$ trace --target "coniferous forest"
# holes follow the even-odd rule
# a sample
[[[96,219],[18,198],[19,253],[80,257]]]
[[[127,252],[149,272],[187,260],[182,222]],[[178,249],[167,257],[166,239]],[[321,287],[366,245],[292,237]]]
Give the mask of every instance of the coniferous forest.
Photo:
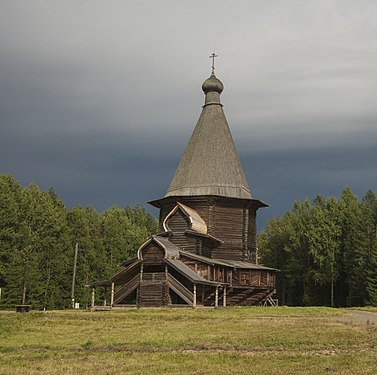
[[[90,282],[109,278],[118,271],[122,262],[136,255],[137,248],[153,233],[157,232],[157,222],[153,216],[146,212],[142,206],[120,208],[114,206],[99,214],[94,208],[77,206],[68,211],[53,189],[47,192],[40,189],[34,183],[24,189],[11,175],[0,175],[0,282],[1,294],[0,307],[12,307],[16,304],[31,304],[33,309],[53,309],[66,308],[71,305],[71,294],[75,247],[78,242],[77,269],[75,287],[75,300],[83,307],[88,306],[90,290],[84,286]]]
[[[278,297],[281,304],[294,305],[323,305],[339,307],[352,306],[377,305],[377,195],[369,190],[360,202],[348,186],[342,193],[340,198],[333,197],[325,198],[321,196],[315,197],[312,202],[308,200],[295,202],[293,209],[281,217],[271,219],[258,238],[260,262],[281,270],[277,277],[277,285]]]
[[[75,288],[75,300],[83,307],[87,307],[90,299],[90,290],[84,286],[93,281],[107,279],[119,270],[122,262],[135,256],[138,248],[150,235],[157,232],[158,227],[156,219],[141,206],[120,208],[112,207],[99,214],[93,207],[76,207],[67,209],[52,187],[47,193],[34,184],[24,188],[10,175],[0,175],[0,284],[1,292],[0,307],[5,308],[20,304],[31,304],[34,309],[54,309],[70,307],[75,248],[78,242],[78,252]],[[357,306],[370,305],[377,306],[377,195],[369,190],[360,202],[348,186],[339,198],[317,196],[313,201],[295,202],[293,209],[281,217],[271,219],[258,237],[259,260],[263,264],[280,269],[277,281],[277,291],[280,304],[295,305]]]

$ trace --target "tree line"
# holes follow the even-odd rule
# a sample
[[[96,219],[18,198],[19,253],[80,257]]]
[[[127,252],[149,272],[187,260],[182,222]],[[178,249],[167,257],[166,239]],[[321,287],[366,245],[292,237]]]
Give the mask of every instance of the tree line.
[[[271,219],[258,237],[258,249],[261,263],[280,269],[277,279],[277,292],[280,303],[290,305],[305,305],[352,306],[377,305],[377,195],[369,190],[360,202],[348,186],[342,193],[340,198],[316,196],[312,201],[296,201],[292,210],[282,216]]]
[[[1,292],[0,307],[10,307],[16,304],[30,304],[36,309],[54,309],[70,307],[71,301],[71,291],[75,246],[78,242],[78,251],[75,290],[75,300],[85,307],[90,303],[89,290],[84,285],[97,280],[107,279],[119,270],[122,262],[136,255],[137,248],[152,234],[157,232],[157,220],[140,206],[133,208],[127,206],[123,208],[114,206],[99,214],[92,206],[85,207],[77,206],[71,209],[67,209],[52,187],[49,191],[43,191],[34,183],[24,189],[11,175],[1,174],[0,179],[0,284]]]
[[[92,206],[67,209],[52,187],[47,193],[34,184],[24,188],[10,175],[0,174],[0,307],[10,307],[16,304],[30,304],[36,309],[52,309],[70,307],[75,244],[78,243],[78,253],[75,289],[75,300],[85,307],[90,303],[90,291],[84,286],[90,282],[107,279],[119,270],[122,262],[135,256],[138,248],[150,235],[157,232],[158,226],[156,219],[141,206],[120,208],[115,206],[99,213]],[[282,216],[271,219],[258,237],[258,250],[261,263],[281,270],[277,277],[277,293],[281,304],[294,305],[360,306],[367,305],[377,306],[377,195],[369,190],[360,202],[348,186],[339,198],[317,196],[311,201],[296,201],[292,210]]]

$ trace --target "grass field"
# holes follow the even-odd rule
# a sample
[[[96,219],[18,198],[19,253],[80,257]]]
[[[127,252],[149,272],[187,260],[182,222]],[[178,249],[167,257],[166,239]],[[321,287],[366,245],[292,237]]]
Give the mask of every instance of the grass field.
[[[342,311],[328,308],[295,308],[281,307],[275,308],[245,307],[220,309],[146,309],[105,312],[70,311],[32,312],[28,314],[0,314],[0,374],[198,374],[329,374],[333,373],[352,374],[377,374],[377,327],[372,324],[356,324],[344,319]]]

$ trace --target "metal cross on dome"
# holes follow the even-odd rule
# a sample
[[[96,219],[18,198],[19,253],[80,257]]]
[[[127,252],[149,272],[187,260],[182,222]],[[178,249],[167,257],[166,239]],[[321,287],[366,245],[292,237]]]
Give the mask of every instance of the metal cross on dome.
[[[219,56],[214,53],[216,52],[214,52],[208,57],[212,59],[212,74],[214,74],[215,68],[215,58]]]

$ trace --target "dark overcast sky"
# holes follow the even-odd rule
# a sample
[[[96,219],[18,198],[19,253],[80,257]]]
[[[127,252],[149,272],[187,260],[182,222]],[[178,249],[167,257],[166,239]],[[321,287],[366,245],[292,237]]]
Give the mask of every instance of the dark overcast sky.
[[[138,204],[163,196],[198,118],[204,98],[200,85],[210,74],[209,56],[215,44],[218,55],[216,73],[225,85],[222,101],[253,195],[269,203],[271,207],[260,211],[260,227],[273,215],[279,215],[291,208],[295,199],[313,198],[315,194],[339,195],[347,184],[360,199],[368,189],[377,190],[377,2],[373,0],[297,0],[189,2],[167,1],[106,1],[86,0],[74,1],[0,0],[0,173],[11,173],[24,187],[33,181],[44,189],[53,186],[68,207],[91,204],[101,211],[113,205]]]

